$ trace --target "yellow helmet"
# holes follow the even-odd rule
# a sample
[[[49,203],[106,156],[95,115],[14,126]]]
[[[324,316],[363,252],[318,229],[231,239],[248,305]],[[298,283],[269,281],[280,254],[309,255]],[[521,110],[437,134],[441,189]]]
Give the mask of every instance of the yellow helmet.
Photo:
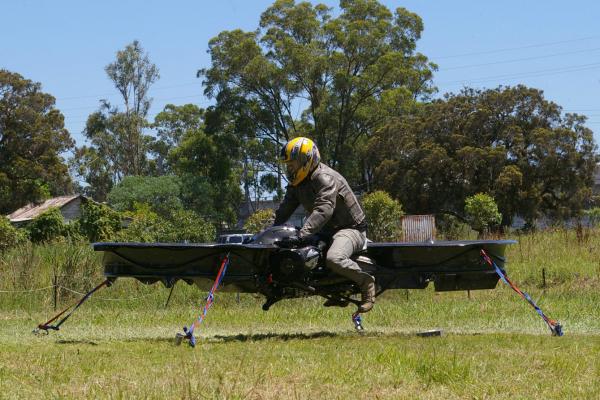
[[[319,151],[315,143],[310,139],[303,137],[297,137],[287,142],[282,148],[280,156],[282,162],[286,163],[286,175],[292,186],[296,186],[302,182],[318,165],[320,161],[320,156]]]

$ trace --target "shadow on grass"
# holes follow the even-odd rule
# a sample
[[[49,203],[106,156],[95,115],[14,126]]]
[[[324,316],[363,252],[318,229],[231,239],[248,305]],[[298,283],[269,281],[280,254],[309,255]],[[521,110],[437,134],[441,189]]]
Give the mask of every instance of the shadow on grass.
[[[282,341],[297,340],[306,340],[324,338],[329,338],[343,336],[343,334],[326,331],[318,331],[320,332],[306,333],[269,333],[247,334],[223,335],[217,335],[204,339],[209,342],[248,342],[268,340],[278,340]]]
[[[57,344],[72,345],[87,345],[95,346],[99,345],[95,342],[88,340],[57,340],[56,342]]]

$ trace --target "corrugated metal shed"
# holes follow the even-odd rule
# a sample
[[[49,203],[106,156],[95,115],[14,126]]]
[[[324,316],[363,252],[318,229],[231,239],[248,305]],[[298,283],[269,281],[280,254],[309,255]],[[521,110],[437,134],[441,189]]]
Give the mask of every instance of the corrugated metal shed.
[[[16,224],[30,221],[44,212],[53,207],[59,208],[66,221],[78,218],[80,214],[80,207],[82,200],[86,198],[81,195],[73,195],[69,196],[62,196],[49,199],[40,204],[31,203],[15,211],[7,216],[11,222]]]
[[[402,241],[409,242],[423,242],[431,240],[435,240],[436,233],[435,224],[435,219],[433,215],[406,215],[401,218],[402,228]]]

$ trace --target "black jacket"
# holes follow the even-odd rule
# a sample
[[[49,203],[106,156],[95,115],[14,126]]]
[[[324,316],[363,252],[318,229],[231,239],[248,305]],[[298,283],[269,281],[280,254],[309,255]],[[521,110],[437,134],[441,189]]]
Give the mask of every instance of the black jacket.
[[[280,225],[287,221],[300,203],[309,215],[300,231],[300,238],[321,232],[332,234],[342,229],[352,228],[364,231],[366,227],[365,215],[353,192],[344,177],[336,171],[321,162],[310,176],[296,186],[288,185],[285,196],[276,213],[274,224]]]

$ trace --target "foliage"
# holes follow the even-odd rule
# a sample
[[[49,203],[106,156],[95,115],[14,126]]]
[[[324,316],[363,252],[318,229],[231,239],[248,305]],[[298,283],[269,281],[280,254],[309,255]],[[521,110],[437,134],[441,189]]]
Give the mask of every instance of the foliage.
[[[108,195],[108,204],[114,209],[118,211],[134,211],[136,203],[142,203],[149,204],[152,210],[164,218],[169,216],[172,211],[182,208],[182,203],[180,199],[181,190],[181,181],[175,176],[169,175],[156,177],[150,176],[130,176],[126,177],[113,188]]]
[[[105,71],[123,98],[124,110],[114,107],[109,102],[102,100],[100,109],[88,117],[84,133],[90,144],[77,149],[71,161],[72,172],[90,185],[86,187],[86,194],[99,201],[104,201],[112,186],[128,175],[140,175],[149,172],[151,168],[148,159],[148,154],[153,137],[143,134],[143,129],[148,125],[146,118],[151,102],[148,93],[149,88],[159,77],[158,69],[149,59],[138,41],[134,41],[122,50],[117,52],[116,60],[105,67]]]
[[[489,193],[496,199],[503,218],[502,225],[508,226],[517,214],[531,223],[542,214],[561,219],[580,214],[584,204],[590,196],[597,156],[592,131],[584,125],[585,117],[572,114],[563,115],[561,107],[545,99],[541,91],[521,86],[487,90],[466,89],[455,95],[450,95],[417,108],[413,118],[391,120],[369,143],[369,154],[378,166],[375,171],[375,187],[389,189],[411,213],[461,213],[465,198],[481,192]]]
[[[127,228],[119,232],[116,236],[116,241],[149,242],[208,242],[214,240],[216,233],[214,226],[204,220],[192,211],[182,210],[174,210],[168,218],[164,218],[152,211],[151,207],[146,204],[136,204],[134,212],[127,213],[131,220]]]
[[[600,222],[600,207],[594,207],[585,211],[585,215],[587,215],[589,219],[589,222],[591,226],[597,226]]]
[[[169,233],[170,236],[166,238],[168,241],[175,242],[205,243],[209,242],[213,242],[216,236],[216,231],[214,226],[200,217],[199,215],[192,211],[180,209],[172,212],[170,217],[171,229]]]
[[[68,231],[67,225],[64,221],[64,219],[59,209],[54,207],[49,209],[38,216],[26,226],[29,233],[29,237],[33,243],[48,242],[66,236]]]
[[[234,167],[233,160],[236,150],[235,138],[226,133],[206,133],[202,130],[190,130],[185,133],[179,146],[169,153],[169,162],[174,172],[181,180],[181,199],[185,208],[193,210],[207,220],[218,226],[222,224],[232,224],[236,222],[238,206],[241,200],[241,192],[239,186],[239,178]]]
[[[244,224],[244,229],[249,233],[255,234],[265,229],[273,224],[275,213],[273,209],[265,209],[259,210],[254,213],[250,215]]]
[[[0,216],[0,253],[23,242],[27,239],[24,231],[15,227],[10,223],[9,219],[3,216]]]
[[[172,172],[172,170],[168,162],[168,156],[170,151],[179,146],[186,132],[203,129],[204,110],[193,104],[186,104],[181,106],[177,106],[172,104],[167,104],[161,112],[156,115],[152,128],[156,129],[157,139],[150,145],[151,151],[155,154],[156,172],[159,176]]]
[[[89,200],[82,203],[81,211],[82,212],[78,222],[80,232],[91,242],[103,241],[110,240],[121,228],[121,217],[118,212],[103,204]]]
[[[446,240],[467,240],[473,232],[470,226],[461,219],[454,215],[446,214],[442,214],[440,215],[436,215],[436,228],[439,236]]]
[[[164,219],[160,218],[155,212],[152,212],[149,205],[136,205],[136,212],[124,212],[125,219],[129,221],[127,227],[114,235],[114,240],[118,242],[160,242],[167,228],[165,227],[167,223]]]
[[[469,197],[465,201],[465,213],[472,228],[482,234],[492,226],[500,223],[502,219],[502,216],[498,209],[497,205],[492,197],[485,193],[480,193]]]
[[[69,133],[64,127],[64,117],[55,107],[55,98],[41,91],[41,84],[33,82],[16,73],[0,69],[0,214],[7,214],[30,202],[35,202],[43,200],[54,195],[66,194],[71,190],[72,186],[67,167],[61,155],[73,147],[73,141]]]
[[[229,118],[221,118],[224,125],[237,125],[240,120],[250,121],[235,132],[245,138],[271,141],[273,147],[278,148],[286,141],[301,134],[315,138],[324,161],[335,167],[353,181],[361,179],[367,159],[357,159],[357,152],[352,151],[380,126],[388,115],[397,113],[417,98],[426,97],[432,91],[431,80],[433,65],[421,54],[416,52],[416,43],[423,29],[422,19],[401,7],[392,12],[376,0],[341,1],[338,13],[321,4],[296,3],[292,0],[278,0],[261,15],[259,30],[247,32],[240,30],[224,31],[208,42],[212,65],[198,73],[204,77],[205,95],[217,99],[216,110],[225,109]],[[298,104],[306,105],[299,118],[296,111]],[[259,159],[267,168],[268,161]]]
[[[400,219],[404,213],[401,205],[398,201],[391,198],[389,194],[384,191],[376,191],[365,195],[362,199],[362,204],[366,215],[368,226],[368,237],[372,240],[379,242],[394,241],[398,240],[401,232],[401,228]]]

